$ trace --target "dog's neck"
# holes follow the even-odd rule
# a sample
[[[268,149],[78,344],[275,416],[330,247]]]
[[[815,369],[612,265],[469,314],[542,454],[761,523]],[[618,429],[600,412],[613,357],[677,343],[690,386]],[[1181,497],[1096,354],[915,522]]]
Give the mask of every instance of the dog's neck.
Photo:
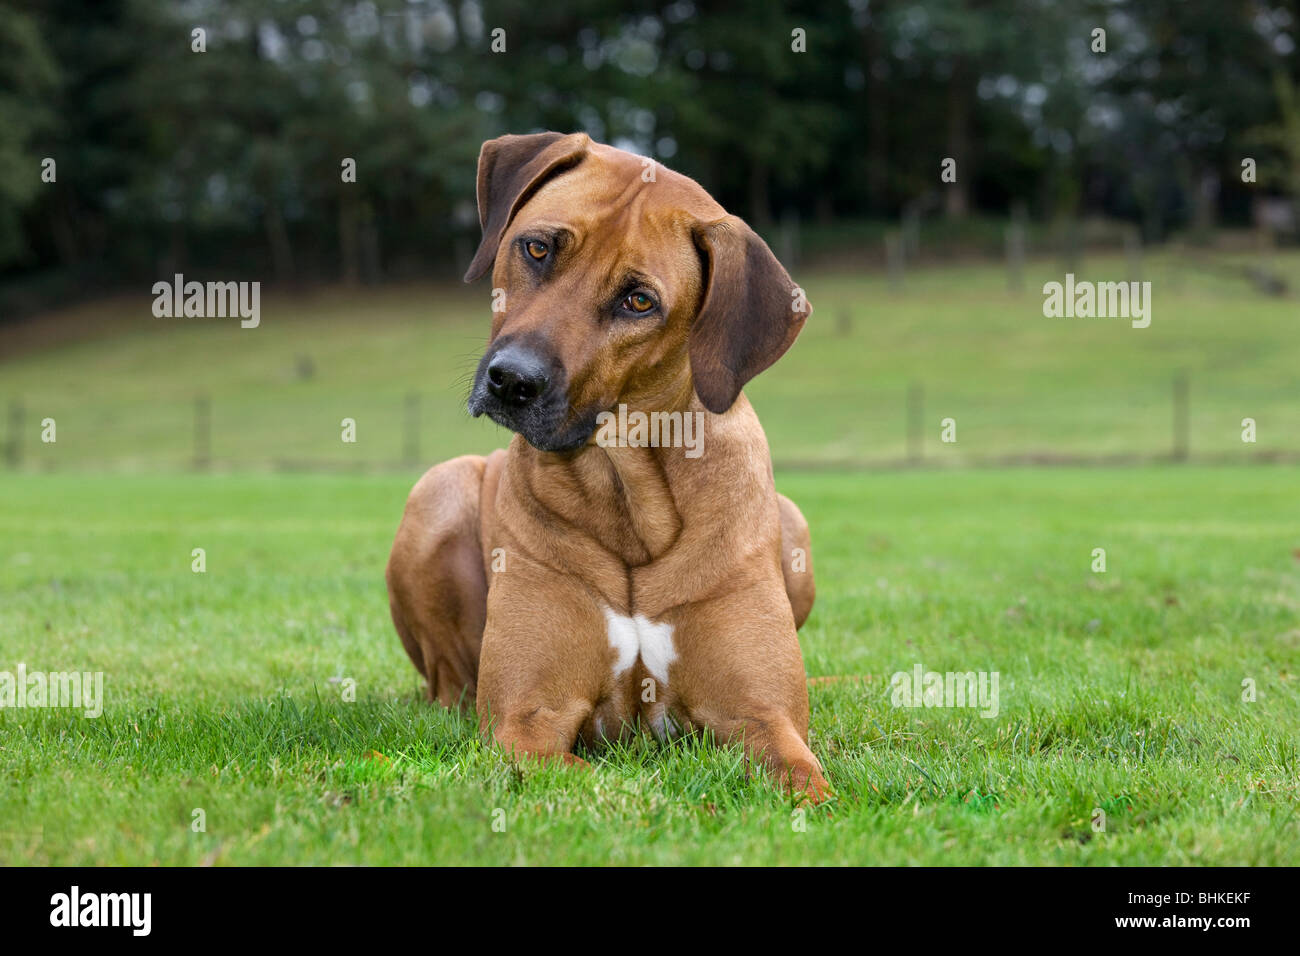
[[[609,447],[589,446],[584,450],[582,466],[609,473],[615,477],[615,490],[622,503],[620,510],[626,517],[629,529],[644,550],[648,560],[655,560],[668,551],[680,536],[684,522],[683,510],[672,495],[669,456],[681,456],[681,449],[644,447]]]
[[[683,404],[672,411],[691,416],[698,446],[688,458],[687,448],[590,443],[574,453],[562,455],[540,452],[518,439],[511,452],[529,476],[529,484],[537,502],[560,519],[586,532],[591,538],[630,567],[648,564],[665,556],[682,535],[694,509],[704,506],[688,489],[695,488],[707,472],[710,482],[727,484],[732,464],[749,461],[752,450],[737,443],[742,437],[753,435],[752,428],[737,427],[740,421],[753,418],[753,412],[742,394],[731,411],[721,416],[707,412],[692,390],[688,387]],[[638,403],[627,412],[642,411],[654,405]]]

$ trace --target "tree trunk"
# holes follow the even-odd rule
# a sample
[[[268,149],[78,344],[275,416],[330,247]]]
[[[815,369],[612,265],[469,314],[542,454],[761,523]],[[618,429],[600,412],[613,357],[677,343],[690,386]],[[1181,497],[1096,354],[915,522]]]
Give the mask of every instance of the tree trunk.
[[[282,283],[292,280],[294,271],[292,247],[282,215],[272,195],[272,191],[268,189],[268,200],[264,220],[267,238],[270,246],[273,269],[276,279]]]
[[[772,221],[768,188],[768,170],[766,164],[756,159],[751,166],[749,184],[750,221],[755,228],[764,228],[770,226]]]
[[[947,105],[947,156],[956,160],[956,182],[940,182],[945,196],[945,211],[948,219],[963,219],[969,211],[969,187],[974,170],[973,160],[970,154],[970,90],[968,69],[964,57],[956,57],[948,88]]]
[[[888,91],[886,83],[878,71],[883,71],[886,56],[881,34],[875,23],[875,18],[880,16],[880,10],[873,5],[873,22],[866,27],[865,35],[867,102],[869,133],[867,167],[868,198],[875,214],[884,215],[888,202]]]
[[[353,193],[356,186],[343,185],[339,202],[338,224],[342,281],[347,286],[356,286],[360,279],[357,205]]]

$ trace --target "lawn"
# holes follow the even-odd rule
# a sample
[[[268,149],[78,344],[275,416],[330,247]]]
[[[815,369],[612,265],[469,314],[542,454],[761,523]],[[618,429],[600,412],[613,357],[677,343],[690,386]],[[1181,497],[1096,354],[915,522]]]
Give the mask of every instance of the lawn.
[[[1151,256],[1143,265],[1153,289],[1151,326],[1135,330],[1126,319],[1044,318],[1042,283],[1063,280],[1062,264],[1040,260],[1027,267],[1024,293],[1010,294],[1003,270],[983,264],[914,271],[896,291],[881,274],[794,270],[815,310],[793,350],[746,390],[764,422],[776,462],[799,466],[896,461],[908,455],[906,398],[913,385],[921,386],[923,452],[935,464],[958,465],[1016,457],[1121,456],[1156,458],[1172,450],[1173,381],[1184,372],[1188,378],[1190,451],[1194,457],[1228,461],[1287,453],[1300,460],[1300,310],[1295,299],[1262,298],[1243,281]],[[106,469],[129,472],[185,469],[194,458],[195,398],[204,395],[210,403],[210,458],[218,471],[319,466],[367,470],[390,467],[407,456],[407,395],[418,394],[416,461],[428,462],[504,444],[506,433],[467,416],[464,399],[490,324],[490,283],[323,290],[297,296],[265,295],[258,329],[240,329],[237,319],[154,319],[149,291],[48,316],[26,329],[0,330],[0,403],[23,407],[23,467],[29,470]],[[1123,260],[1097,258],[1084,262],[1079,276],[1105,282],[1126,276]],[[1300,252],[1276,255],[1275,271],[1300,276]],[[39,423],[49,417],[57,423],[57,444],[38,442]],[[73,329],[67,344],[39,349],[59,329]],[[954,419],[956,443],[939,441],[943,418]],[[1257,442],[1242,443],[1244,418],[1256,419]],[[345,417],[356,422],[355,443],[341,441]]]
[[[593,771],[511,766],[477,739],[472,721],[428,704],[389,620],[382,571],[406,494],[423,464],[504,443],[505,432],[467,417],[462,399],[488,327],[488,288],[437,285],[265,295],[259,329],[228,320],[154,320],[148,290],[0,329],[0,403],[21,409],[18,465],[0,472],[0,671],[103,672],[104,712],[93,719],[68,710],[0,708],[0,864],[561,863],[1300,864],[1300,342],[1295,299],[1265,299],[1221,269],[1193,269],[1153,254],[1143,266],[1154,285],[1151,328],[1133,330],[1124,319],[1045,319],[1040,284],[1063,276],[1059,262],[1030,262],[1024,294],[1010,294],[1000,269],[980,264],[910,272],[899,290],[878,274],[800,273],[817,312],[791,353],[747,389],[770,437],[779,487],[799,502],[812,525],[819,601],[800,638],[812,683],[812,741],[838,794],[828,806],[801,813],[761,775],[747,778],[742,754],[694,740],[592,753]],[[891,676],[922,670],[998,675],[997,715],[965,707],[895,708]],[[862,471],[845,465],[906,457],[905,394],[919,383],[927,468]],[[1171,380],[1187,373],[1192,463],[1171,465]],[[1002,457],[1142,459],[1132,467],[995,468]],[[192,473],[195,398],[209,399],[211,470]],[[1093,259],[1079,272],[1098,281],[1123,277],[1122,261]],[[420,393],[414,448],[404,402]],[[957,443],[940,443],[940,418],[956,419]],[[1240,440],[1245,417],[1257,420],[1258,443]],[[57,422],[57,442],[39,441],[43,418]],[[357,442],[341,442],[342,419],[355,419]],[[1300,253],[1273,263],[1300,275]]]
[[[828,806],[802,814],[762,776],[746,778],[741,754],[696,740],[592,753],[594,771],[511,766],[479,742],[470,722],[426,703],[388,618],[381,570],[411,475],[5,475],[0,478],[0,669],[103,671],[106,703],[98,719],[63,710],[0,710],[0,864],[789,863],[1300,864],[1300,707],[1296,672],[1300,630],[1300,469],[1280,466],[778,473],[778,485],[801,503],[813,527],[820,598],[801,638],[809,675],[862,678],[813,685],[811,739],[838,793]],[[891,707],[890,675],[921,664],[926,670],[997,672],[1001,684],[996,718],[968,709]],[[1091,570],[1096,547],[1106,548],[1107,572]],[[205,549],[206,572],[192,571],[192,549]]]

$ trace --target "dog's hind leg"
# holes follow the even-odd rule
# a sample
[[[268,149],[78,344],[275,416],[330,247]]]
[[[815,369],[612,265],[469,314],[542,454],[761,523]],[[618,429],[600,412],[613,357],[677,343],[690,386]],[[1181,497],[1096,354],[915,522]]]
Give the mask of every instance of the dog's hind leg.
[[[486,618],[487,582],[481,538],[482,493],[489,460],[480,456],[461,456],[433,467],[419,480],[410,493],[387,566],[386,575],[392,618],[408,655],[427,681],[429,698],[448,706],[472,707],[475,699],[481,643]]]
[[[809,527],[798,507],[789,498],[778,494],[781,526],[782,567],[785,586],[793,612],[796,628],[801,627],[811,611],[814,602],[815,594]]]

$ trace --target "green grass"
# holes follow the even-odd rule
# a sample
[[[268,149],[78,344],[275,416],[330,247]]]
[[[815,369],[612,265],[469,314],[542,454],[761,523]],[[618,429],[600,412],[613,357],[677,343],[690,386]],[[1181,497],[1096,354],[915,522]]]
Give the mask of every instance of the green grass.
[[[1063,278],[1064,267],[1050,260],[1030,263],[1022,295],[1008,294],[1003,270],[983,264],[916,270],[896,292],[881,274],[799,273],[816,311],[790,354],[746,389],[767,428],[776,462],[824,464],[902,459],[906,455],[905,397],[912,382],[924,386],[923,424],[928,458],[941,465],[993,461],[1010,456],[1162,456],[1172,448],[1172,381],[1183,370],[1190,376],[1191,453],[1228,461],[1283,452],[1300,456],[1300,307],[1295,299],[1260,298],[1246,283],[1152,255],[1143,268],[1152,285],[1153,315],[1149,329],[1132,329],[1127,320],[1044,318],[1042,283]],[[154,319],[149,294],[79,307],[45,320],[42,329],[65,326],[100,332],[5,360],[6,341],[0,328],[0,402],[22,400],[24,467],[28,470],[180,471],[193,458],[194,400],[199,393],[211,397],[211,454],[219,470],[324,465],[374,470],[402,460],[405,395],[420,392],[420,461],[431,461],[503,445],[507,435],[488,422],[469,419],[463,406],[470,376],[485,343],[490,316],[488,284],[319,291],[305,297],[264,296],[261,327],[245,331],[232,319]],[[1122,259],[1088,259],[1079,278],[1116,281],[1126,275]],[[1300,252],[1274,256],[1275,272],[1300,275]],[[957,443],[940,444],[940,420],[951,416],[957,422]],[[38,442],[39,421],[56,420],[57,444]],[[1243,418],[1257,420],[1258,443],[1241,442]],[[357,443],[340,441],[343,418],[357,421]],[[298,372],[303,358],[310,359],[311,377]]]
[[[0,710],[0,864],[564,863],[1295,864],[1300,861],[1300,712],[1295,669],[1300,641],[1300,469],[1278,466],[778,475],[779,487],[799,500],[813,527],[820,599],[801,639],[810,675],[860,675],[867,680],[813,687],[811,739],[839,795],[795,831],[790,801],[761,776],[746,778],[740,754],[695,740],[660,746],[647,741],[592,755],[594,771],[512,766],[477,740],[472,723],[420,700],[417,677],[389,623],[381,570],[411,476],[101,476],[17,474],[0,477],[0,669],[104,671],[107,705],[97,720],[58,710]],[[919,663],[931,670],[998,671],[1001,711],[993,720],[959,709],[892,708],[889,675]],[[1107,548],[1108,573],[1091,573],[1092,548]],[[207,573],[190,571],[194,547],[206,549]],[[356,702],[344,702],[340,677],[356,680]],[[1257,701],[1242,702],[1242,679],[1256,681]],[[1106,832],[1091,829],[1094,807],[1107,812]],[[194,809],[206,812],[206,832],[191,830]]]
[[[693,739],[662,747],[648,742],[591,755],[594,771],[512,766],[478,740],[472,722],[428,704],[389,621],[381,571],[414,470],[392,471],[403,452],[403,395],[422,392],[420,461],[493,448],[506,434],[464,414],[463,391],[487,333],[487,289],[436,286],[264,297],[262,328],[242,331],[235,320],[153,320],[148,295],[82,306],[24,328],[0,328],[0,399],[23,401],[22,467],[0,474],[0,670],[104,671],[107,704],[95,720],[60,710],[0,710],[0,864],[555,863],[806,863],[1299,864],[1300,465],[1245,463],[1300,448],[1300,340],[1296,301],[1260,298],[1243,283],[1150,256],[1154,322],[1140,331],[1121,320],[1043,318],[1038,288],[1064,271],[1047,260],[1030,264],[1023,296],[1008,295],[1001,270],[981,265],[914,271],[897,292],[880,275],[800,274],[817,311],[793,352],[749,387],[778,462],[812,462],[825,470],[778,469],[778,485],[801,504],[813,528],[819,602],[801,638],[809,674],[863,678],[812,687],[812,739],[838,794],[794,829],[791,802],[761,775],[747,778],[741,754]],[[904,457],[904,395],[912,381],[925,385],[927,458],[936,465],[994,461],[1003,455],[1159,456],[1170,448],[1170,380],[1182,368],[1190,373],[1192,452],[1223,465],[847,472],[827,465]],[[989,720],[970,710],[891,707],[889,676],[919,664],[931,671],[997,671],[1001,711]],[[213,474],[189,474],[193,396],[211,396]],[[1088,260],[1083,276],[1121,278],[1117,260]],[[345,467],[356,473],[277,474],[284,465]],[[939,418],[957,419],[958,443],[938,443]],[[57,443],[36,440],[44,417],[57,419]],[[1258,421],[1258,445],[1240,442],[1243,417]],[[339,441],[342,418],[357,420],[357,444]],[[1276,256],[1274,269],[1300,273],[1300,255]],[[191,572],[192,549],[206,549],[207,573]],[[1096,547],[1107,549],[1107,573],[1090,571]],[[1091,828],[1094,809],[1106,811],[1106,831]]]

